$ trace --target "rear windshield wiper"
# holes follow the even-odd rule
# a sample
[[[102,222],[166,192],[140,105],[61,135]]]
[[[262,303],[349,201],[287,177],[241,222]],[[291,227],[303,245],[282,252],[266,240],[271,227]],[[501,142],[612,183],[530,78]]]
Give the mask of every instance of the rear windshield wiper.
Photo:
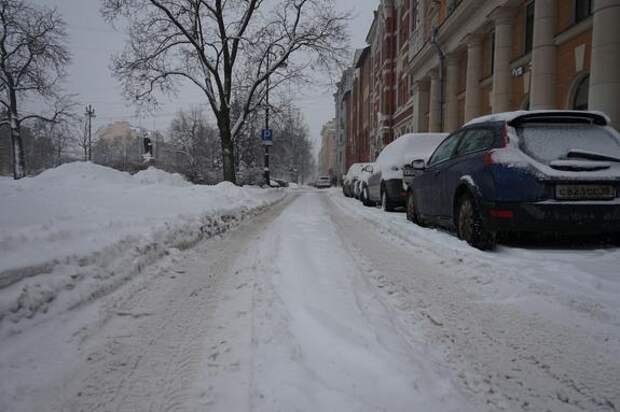
[[[579,158],[580,159],[607,161],[620,162],[620,157],[612,156],[600,153],[576,149],[572,149],[567,153],[566,158],[569,159]]]

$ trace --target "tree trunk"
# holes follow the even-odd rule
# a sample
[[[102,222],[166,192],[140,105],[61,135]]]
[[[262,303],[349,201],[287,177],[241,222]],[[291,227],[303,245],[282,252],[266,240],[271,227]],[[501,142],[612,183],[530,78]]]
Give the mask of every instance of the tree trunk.
[[[18,123],[15,118],[11,115],[10,125],[11,133],[11,139],[13,158],[13,174],[15,180],[23,178],[25,175],[25,163],[23,145],[22,137],[21,139],[20,127]]]
[[[218,121],[218,126],[220,130],[220,137],[222,150],[223,170],[223,176],[224,180],[236,184],[236,181],[234,145],[232,138],[230,124],[230,120],[227,114],[223,113],[221,114],[222,119]]]
[[[9,118],[13,158],[13,172],[15,180],[23,178],[25,175],[25,163],[23,143],[21,136],[20,124],[18,120],[17,105],[17,97],[11,81],[9,89],[9,101],[10,105],[8,113]]]

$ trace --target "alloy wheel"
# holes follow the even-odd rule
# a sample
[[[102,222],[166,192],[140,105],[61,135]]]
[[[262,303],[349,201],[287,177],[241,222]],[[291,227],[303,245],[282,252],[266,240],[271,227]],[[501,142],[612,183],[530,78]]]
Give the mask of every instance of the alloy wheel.
[[[470,198],[465,198],[462,202],[459,209],[458,222],[458,234],[459,238],[466,241],[471,244],[472,240],[474,220],[474,211],[472,202]]]

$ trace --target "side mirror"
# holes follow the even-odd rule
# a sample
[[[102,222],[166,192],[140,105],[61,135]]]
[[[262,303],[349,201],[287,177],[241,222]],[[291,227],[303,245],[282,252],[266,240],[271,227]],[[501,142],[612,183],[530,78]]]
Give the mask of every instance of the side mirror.
[[[373,173],[373,167],[369,165],[367,166],[365,166],[362,170],[369,173]]]
[[[425,161],[421,159],[418,159],[413,161],[412,160],[411,167],[415,170],[421,171],[426,169],[426,163]]]

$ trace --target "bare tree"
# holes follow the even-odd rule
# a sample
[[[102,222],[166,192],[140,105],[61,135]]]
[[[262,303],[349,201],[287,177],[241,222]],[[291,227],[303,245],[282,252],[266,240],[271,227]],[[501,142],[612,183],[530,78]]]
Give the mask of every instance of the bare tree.
[[[269,87],[275,87],[282,81],[293,78],[303,79],[319,68],[332,69],[343,61],[347,53],[348,38],[345,25],[350,15],[336,11],[335,0],[102,0],[102,13],[111,22],[124,17],[128,24],[129,42],[124,52],[115,57],[112,70],[122,83],[127,96],[141,106],[152,107],[157,105],[157,93],[169,94],[175,92],[182,81],[188,81],[203,92],[217,120],[223,159],[224,179],[236,183],[234,159],[234,141],[250,114],[260,105]],[[243,97],[240,115],[233,121],[231,114],[231,103],[235,93]],[[276,73],[285,63],[287,68]]]
[[[66,113],[72,104],[68,98],[60,96],[58,85],[65,75],[64,68],[70,61],[70,55],[65,47],[66,40],[65,23],[55,10],[33,5],[22,0],[0,0],[0,104],[4,107],[3,114],[0,118],[0,125],[6,124],[10,126],[13,156],[13,173],[15,180],[23,177],[26,171],[22,138],[20,132],[22,123],[32,119],[54,122],[62,115]],[[35,113],[20,113],[18,105],[24,100],[33,97],[50,104],[53,113],[49,116]]]
[[[196,107],[188,111],[180,111],[174,119],[172,120],[169,133],[170,139],[169,143],[171,147],[181,160],[181,164],[177,165],[179,171],[186,175],[193,182],[202,183],[211,181],[210,176],[214,174],[213,166],[219,163],[216,159],[216,155],[219,156],[219,150],[213,150],[217,147],[216,134],[214,130],[208,123],[203,111],[200,108]]]
[[[67,156],[67,150],[75,138],[76,131],[75,128],[75,123],[64,119],[58,122],[48,122],[37,118],[31,127],[33,135],[39,139],[46,139],[52,147],[52,153],[50,153],[52,161],[52,166],[56,167],[63,163],[64,158]]]
[[[79,122],[78,130],[74,135],[74,139],[76,144],[80,150],[82,155],[82,160],[87,162],[88,158],[89,149],[92,145],[92,141],[89,143],[89,137],[88,122],[86,117]]]

